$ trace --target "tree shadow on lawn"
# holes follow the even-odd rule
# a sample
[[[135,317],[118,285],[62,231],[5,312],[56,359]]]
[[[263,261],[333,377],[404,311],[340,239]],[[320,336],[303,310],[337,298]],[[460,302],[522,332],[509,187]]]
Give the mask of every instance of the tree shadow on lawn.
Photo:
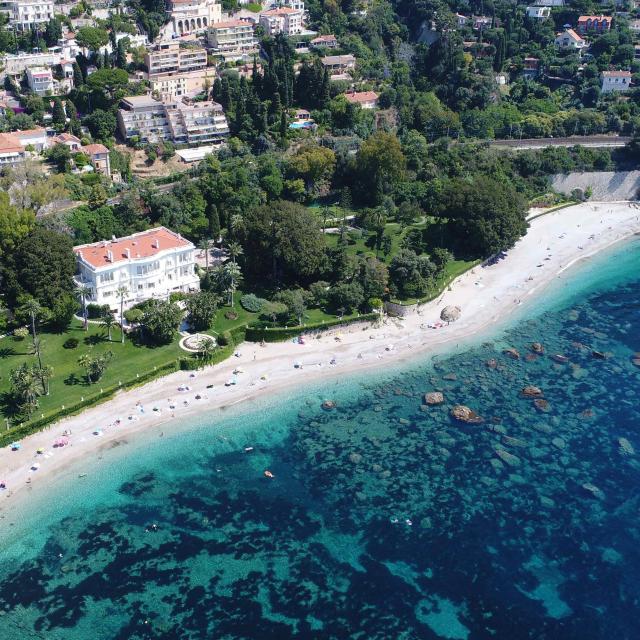
[[[78,385],[82,385],[86,386],[87,383],[84,377],[80,377],[75,373],[70,373],[64,380],[64,384],[71,386]]]
[[[108,336],[105,332],[100,334],[93,334],[85,337],[83,341],[87,345],[94,346],[103,342],[108,342]]]
[[[25,355],[31,355],[27,353],[18,353],[14,348],[10,347],[0,348],[0,358],[2,359],[7,358],[12,356]]]

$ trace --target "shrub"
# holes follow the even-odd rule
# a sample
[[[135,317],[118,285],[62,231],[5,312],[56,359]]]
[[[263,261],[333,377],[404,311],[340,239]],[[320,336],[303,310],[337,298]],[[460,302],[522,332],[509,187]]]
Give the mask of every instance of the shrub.
[[[76,338],[68,338],[63,344],[63,348],[68,349],[74,349],[78,346],[79,342],[80,341]]]
[[[234,311],[230,310],[230,311],[225,312],[224,317],[229,320],[234,320],[238,319],[239,315]]]
[[[223,333],[219,334],[217,340],[219,345],[222,346],[226,346],[232,344],[232,337],[230,332],[228,331],[224,331]]]
[[[89,303],[87,306],[87,315],[89,319],[98,319],[103,317],[110,312],[110,307],[108,304],[100,305],[93,303]]]
[[[28,336],[29,334],[29,330],[25,327],[19,327],[13,331],[13,335],[16,340],[22,340]]]
[[[134,324],[139,323],[142,319],[144,313],[141,309],[137,308],[132,308],[125,311],[124,316],[126,320],[129,324]]]
[[[258,313],[262,311],[265,301],[264,299],[260,298],[253,294],[246,294],[241,297],[240,303],[242,307],[247,311],[254,313]]]
[[[184,292],[171,292],[169,296],[170,303],[171,302],[176,302],[186,300],[190,295]]]

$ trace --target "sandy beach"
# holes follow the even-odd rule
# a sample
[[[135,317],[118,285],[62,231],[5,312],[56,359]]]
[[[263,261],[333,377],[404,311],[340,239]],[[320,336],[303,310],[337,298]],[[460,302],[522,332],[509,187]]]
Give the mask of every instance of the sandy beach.
[[[26,488],[46,487],[54,476],[65,472],[73,463],[126,437],[128,441],[137,434],[154,430],[160,435],[192,414],[210,412],[213,417],[221,409],[290,387],[373,367],[380,367],[461,342],[504,320],[521,305],[542,294],[546,286],[574,264],[640,231],[640,207],[627,202],[583,203],[533,219],[528,233],[503,259],[492,265],[478,267],[462,275],[436,300],[423,306],[403,319],[387,318],[378,326],[361,324],[305,338],[305,344],[290,341],[263,346],[249,342],[238,346],[236,355],[225,362],[196,372],[178,372],[117,396],[111,400],[22,440],[20,450],[13,452],[8,446],[0,451],[0,480],[7,486],[0,494],[0,512],[5,511]],[[441,326],[440,312],[447,304],[460,306],[463,314],[457,322]],[[65,432],[69,444],[59,449],[52,446]],[[232,378],[237,384],[225,386]]]

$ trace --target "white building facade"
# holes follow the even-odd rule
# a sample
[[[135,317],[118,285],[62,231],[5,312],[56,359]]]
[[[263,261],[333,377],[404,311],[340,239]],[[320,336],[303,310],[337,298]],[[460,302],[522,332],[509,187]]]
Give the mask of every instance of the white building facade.
[[[169,0],[168,7],[168,11],[170,18],[170,27],[169,32],[175,36],[181,36],[187,34],[198,33],[205,30],[211,25],[222,20],[222,8],[221,3],[216,0]]]
[[[9,25],[19,31],[29,30],[32,26],[43,25],[47,23],[54,15],[54,2],[50,0],[5,0],[0,3],[0,13],[4,13],[8,17]]]
[[[195,246],[180,235],[164,227],[156,228],[117,239],[76,246],[73,250],[76,255],[78,270],[75,280],[77,285],[87,287],[92,291],[87,302],[103,305],[108,304],[115,313],[120,311],[120,297],[116,290],[124,286],[128,292],[124,297],[124,308],[129,308],[135,304],[154,298],[166,300],[172,292],[190,292],[199,290],[199,278],[196,272]]]
[[[630,71],[604,71],[601,75],[602,84],[601,89],[602,93],[617,92],[624,92],[630,90],[632,75]]]
[[[267,35],[274,36],[281,33],[286,36],[299,35],[304,31],[303,12],[289,7],[283,7],[260,13],[259,23],[264,29]]]

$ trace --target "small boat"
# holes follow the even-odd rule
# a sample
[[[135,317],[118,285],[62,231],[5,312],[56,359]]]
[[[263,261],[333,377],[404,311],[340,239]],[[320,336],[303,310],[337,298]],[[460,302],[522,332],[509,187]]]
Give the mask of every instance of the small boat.
[[[275,477],[273,473],[269,470],[265,470],[264,472],[264,476],[267,478],[272,479]]]
[[[594,350],[592,352],[592,356],[597,359],[606,359],[606,357],[607,357],[605,353]]]
[[[247,453],[252,452],[254,449],[254,447],[250,446],[246,447],[245,446],[244,451]]]
[[[565,364],[569,362],[569,358],[563,355],[559,354],[552,355],[552,359],[557,362],[563,364]]]

